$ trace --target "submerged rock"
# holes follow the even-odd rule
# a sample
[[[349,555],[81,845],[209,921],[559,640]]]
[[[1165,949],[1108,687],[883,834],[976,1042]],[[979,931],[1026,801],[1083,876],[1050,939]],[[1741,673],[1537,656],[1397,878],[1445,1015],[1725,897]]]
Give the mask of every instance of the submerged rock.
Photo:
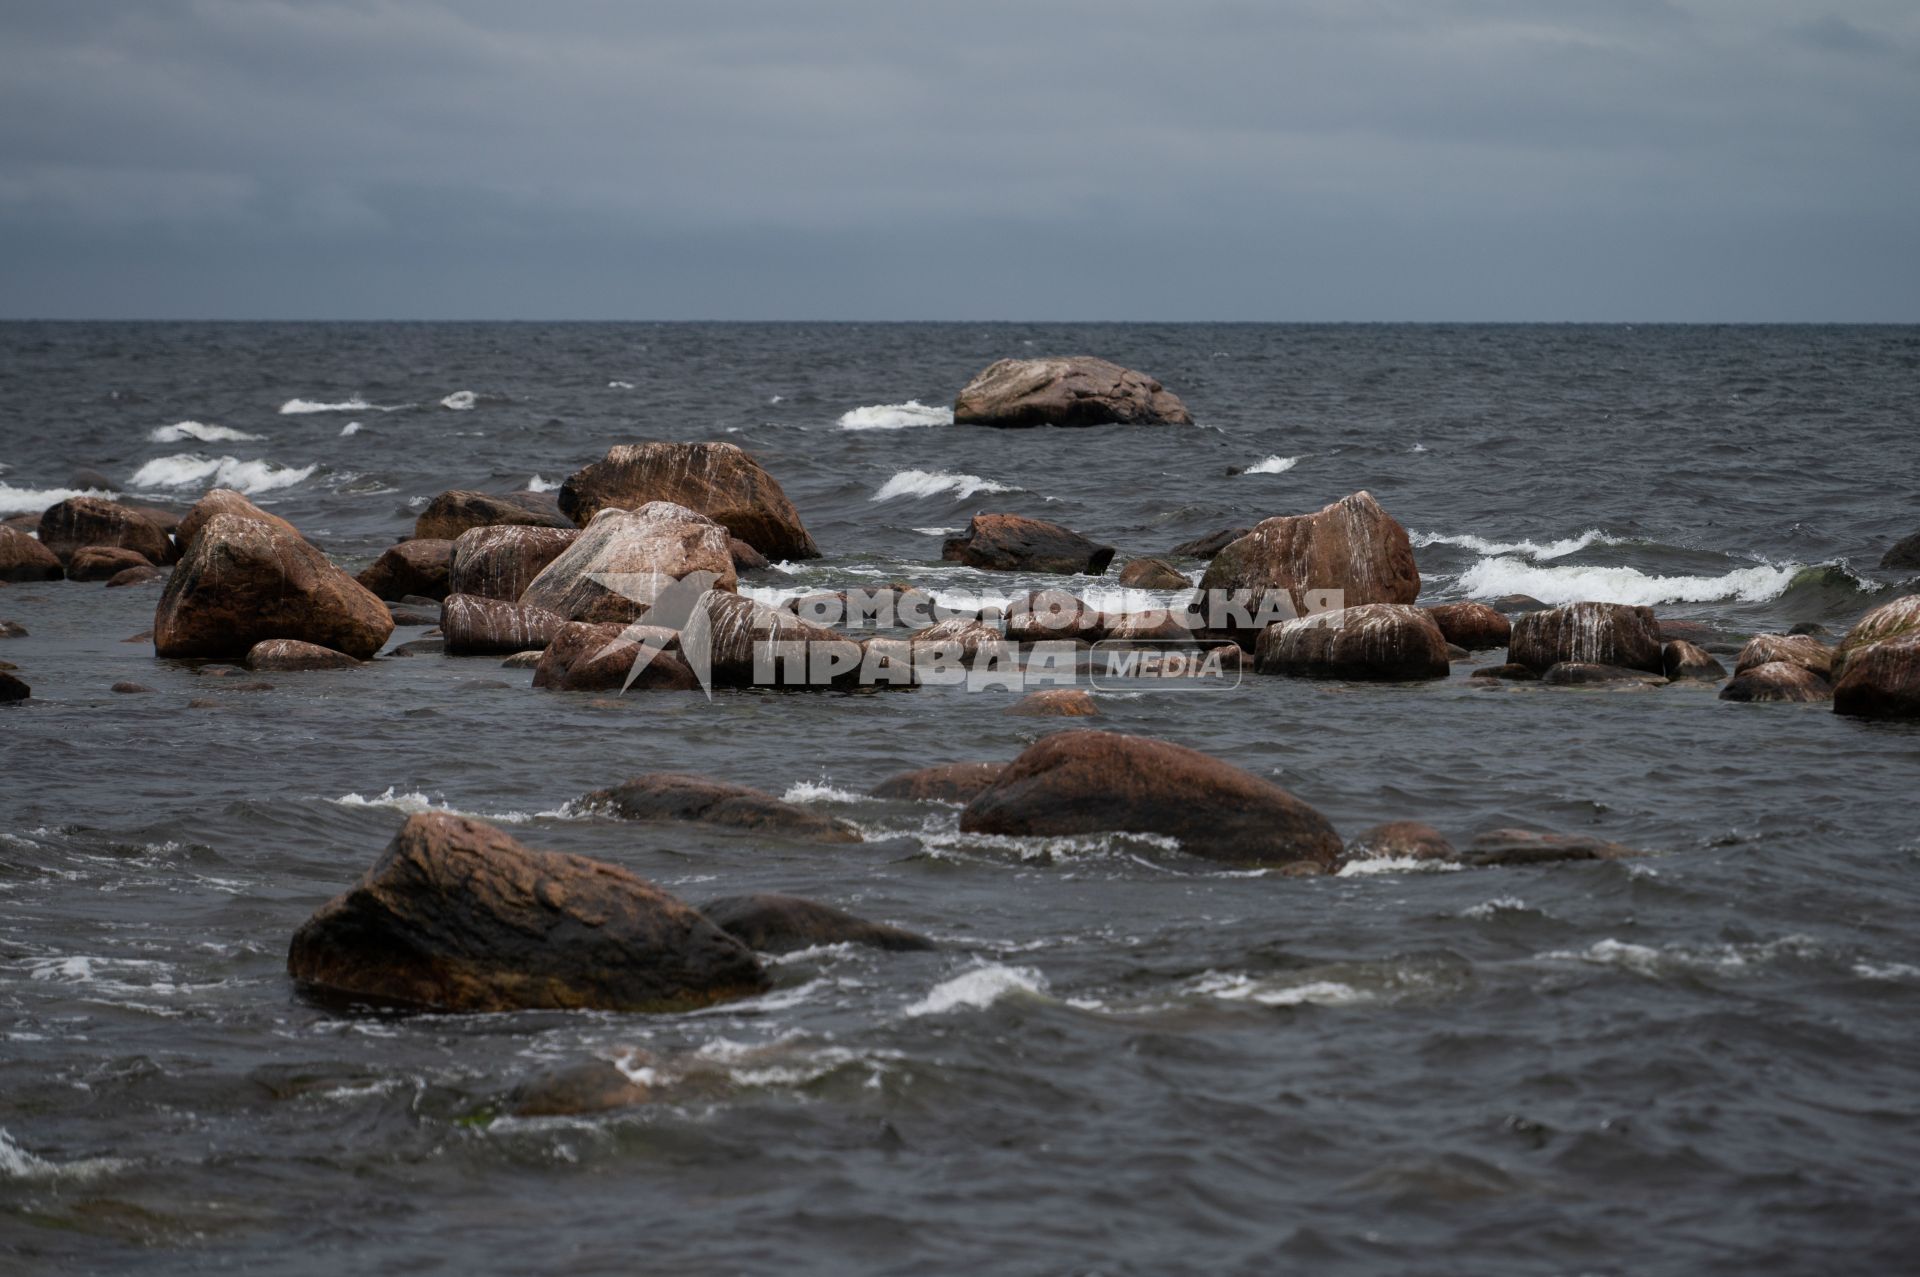
[[[640,775],[610,788],[590,793],[581,801],[627,819],[695,822],[826,842],[855,843],[863,839],[851,825],[745,786],[682,773],[658,772]]]
[[[110,691],[117,694],[150,694],[153,689],[137,682],[131,681],[119,681],[111,684]]]
[[[995,782],[970,801],[959,817],[961,831],[999,835],[1052,836],[1107,832],[1159,834],[1174,837],[1188,854],[1233,864],[1279,866],[1304,862],[1323,869],[1333,865],[1343,850],[1339,835],[1324,817],[1277,785],[1201,753],[1164,741],[1103,731],[1074,730],[1051,734],[1019,755]]]
[[[1759,666],[1778,661],[1789,662],[1824,678],[1831,676],[1833,661],[1833,650],[1810,635],[1759,635],[1750,640],[1742,649],[1736,661],[1735,674],[1739,675]]]
[[[1147,558],[1130,560],[1119,573],[1119,585],[1130,588],[1154,590],[1186,590],[1193,584],[1186,576],[1164,559]]]
[[[359,574],[358,581],[382,600],[395,601],[410,596],[442,601],[451,591],[449,578],[454,542],[446,539],[416,538],[390,547],[371,565]]]
[[[747,946],[759,952],[786,953],[818,946],[851,943],[895,951],[935,949],[935,944],[923,936],[892,925],[871,922],[829,906],[792,896],[763,893],[722,898],[701,905],[700,913]]]
[[[29,699],[31,695],[30,686],[22,680],[9,673],[0,672],[0,704],[15,703]]]
[[[449,597],[443,602],[440,621],[447,653],[454,655],[505,655],[527,650],[544,648],[566,621],[565,617],[537,606],[456,594]]]
[[[1152,377],[1092,356],[1070,356],[997,361],[975,376],[955,398],[954,423],[1007,427],[1065,426],[1076,427],[1110,424],[1189,425],[1193,419],[1182,402]]]
[[[1539,676],[1542,684],[1558,686],[1588,686],[1601,685],[1650,687],[1664,685],[1667,680],[1664,673],[1656,674],[1648,671],[1598,663],[1566,661],[1558,663],[1550,667]]]
[[[1882,570],[1901,570],[1920,569],[1920,531],[1897,542],[1884,553],[1878,565]]]
[[[1739,673],[1720,690],[1719,699],[1740,702],[1816,702],[1830,699],[1834,691],[1826,679],[1803,666],[1787,661],[1773,661],[1750,667]]]
[[[134,551],[150,564],[166,564],[175,558],[174,545],[167,532],[139,511],[102,498],[79,496],[60,501],[43,513],[39,527],[39,542],[65,563],[84,547],[111,547]]]
[[[569,521],[557,510],[547,508],[544,501],[527,499],[522,493],[504,497],[468,490],[449,490],[436,496],[416,519],[414,538],[452,541],[473,528],[500,525],[570,527]]]
[[[1347,862],[1387,859],[1392,860],[1454,860],[1457,855],[1454,847],[1440,832],[1430,825],[1414,821],[1395,821],[1373,826],[1354,837],[1348,844],[1344,857]]]
[[[731,443],[652,443],[614,446],[603,459],[575,472],[564,482],[558,497],[560,510],[585,527],[605,508],[633,509],[655,502],[673,503],[707,517],[764,556],[777,560],[812,559],[822,555],[782,488],[751,454]],[[724,547],[731,572],[731,547]]]
[[[246,653],[245,664],[249,670],[285,672],[356,668],[361,662],[341,652],[309,643],[285,639],[271,639],[256,644]]]
[[[1511,622],[1508,617],[1483,603],[1464,601],[1430,606],[1425,609],[1448,641],[1470,652],[1506,647],[1511,639]]]
[[[1853,650],[1833,691],[1835,712],[1856,717],[1899,719],[1920,718],[1920,631],[1877,642]]]
[[[686,578],[704,583],[700,587],[732,592],[738,589],[726,529],[700,513],[670,502],[656,501],[631,509],[608,507],[593,515],[585,530],[540,570],[520,596],[520,603],[555,613],[570,621],[623,622],[643,620],[658,597]]]
[[[24,582],[62,579],[64,570],[58,557],[37,539],[16,527],[0,525],[0,581]]]
[[[763,992],[771,984],[752,953],[686,904],[621,868],[572,855],[529,850],[491,825],[443,813],[412,815],[382,857],[353,888],[321,906],[293,936],[287,964],[291,976],[313,992],[449,1011],[480,1012],[543,1008],[662,1011],[686,1010]]]
[[[221,513],[207,520],[197,531],[166,586],[157,607],[154,628],[156,654],[163,657],[240,657],[263,639],[290,638],[337,650],[359,659],[371,658],[389,638],[394,622],[383,604],[312,545],[268,523]]]
[[[1726,677],[1727,672],[1724,666],[1708,652],[1692,643],[1681,639],[1668,639],[1662,646],[1662,660],[1663,672],[1670,681],[1694,680],[1717,681]]]
[[[1007,638],[1019,642],[1070,640],[1099,641],[1106,633],[1106,617],[1067,590],[1044,589],[1012,595],[1007,602],[1005,624]]]
[[[1228,545],[1250,534],[1252,527],[1230,527],[1213,532],[1175,546],[1167,553],[1171,556],[1211,559]]]
[[[576,541],[581,534],[575,529],[514,525],[471,528],[452,543],[447,592],[518,602],[531,584],[549,564]]]
[[[1310,514],[1265,519],[1246,536],[1222,549],[1212,560],[1199,582],[1202,591],[1244,592],[1256,604],[1271,593],[1283,594],[1288,617],[1302,618],[1340,607],[1351,609],[1368,604],[1412,605],[1421,587],[1407,531],[1380,507],[1369,492],[1359,491]],[[1247,646],[1259,636],[1255,632],[1235,635]]]
[[[1097,544],[1078,533],[1052,522],[1009,514],[979,514],[972,517],[966,534],[944,541],[942,559],[986,570],[1099,575],[1105,571],[1115,552],[1114,547]]]
[[[873,796],[882,798],[955,803],[967,803],[999,778],[1008,764],[997,762],[963,762],[940,765],[899,774],[888,778],[872,789]]]
[[[1583,860],[1609,860],[1633,857],[1641,854],[1622,845],[1587,835],[1543,833],[1515,828],[1504,828],[1486,832],[1475,838],[1462,858],[1466,863],[1480,866],[1515,865]]]
[[[554,1067],[524,1081],[511,1092],[503,1108],[512,1116],[521,1118],[593,1115],[643,1104],[652,1099],[649,1088],[633,1081],[612,1062],[596,1059]]]
[[[1444,636],[1425,609],[1394,604],[1368,604],[1272,625],[1261,634],[1255,648],[1255,669],[1258,673],[1361,680],[1410,680],[1444,678],[1449,674],[1450,657]]]
[[[1091,695],[1085,690],[1074,688],[1055,688],[1033,691],[1005,709],[1005,713],[1033,717],[1100,717],[1100,710]]]
[[[1599,602],[1581,602],[1519,616],[1513,622],[1508,661],[1543,672],[1562,662],[1616,666],[1665,674],[1657,619],[1648,607]]]

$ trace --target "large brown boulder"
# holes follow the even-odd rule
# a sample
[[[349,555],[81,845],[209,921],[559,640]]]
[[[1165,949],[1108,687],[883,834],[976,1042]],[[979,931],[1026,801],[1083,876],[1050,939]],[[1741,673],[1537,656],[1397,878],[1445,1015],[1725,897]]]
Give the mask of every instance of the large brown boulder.
[[[1305,677],[1365,680],[1406,680],[1447,678],[1450,666],[1447,640],[1426,610],[1406,605],[1370,604],[1317,614],[1268,626],[1256,642],[1255,672]]]
[[[1306,863],[1323,869],[1332,866],[1343,851],[1339,835],[1324,817],[1277,785],[1201,753],[1165,741],[1101,731],[1063,731],[1046,737],[1019,755],[992,785],[970,801],[959,817],[962,831],[1003,835],[1056,836],[1112,831],[1166,835],[1178,839],[1184,852],[1213,860],[1260,867]]]
[[[60,559],[37,539],[14,526],[0,525],[0,581],[23,581],[59,580],[65,574]]]
[[[291,523],[262,509],[237,491],[226,489],[211,489],[190,508],[173,532],[180,552],[184,555],[201,528],[216,515],[224,514],[251,519],[266,524],[291,537],[304,540],[303,534]]]
[[[687,774],[659,772],[640,775],[613,787],[586,794],[581,803],[631,820],[692,822],[825,842],[854,843],[862,841],[860,833],[848,824],[748,787]]]
[[[1095,543],[1078,533],[1052,522],[1008,514],[979,514],[972,517],[966,534],[943,541],[942,559],[988,570],[1099,575],[1105,571],[1115,552],[1113,547]]]
[[[449,490],[436,496],[417,518],[414,533],[416,539],[453,540],[472,528],[499,525],[570,527],[569,521],[557,511],[544,508],[544,503],[518,494],[503,497],[469,490]]]
[[[1164,559],[1143,558],[1130,560],[1119,573],[1118,581],[1124,587],[1148,590],[1186,590],[1193,584],[1186,576]]]
[[[1717,681],[1726,677],[1726,669],[1716,658],[1702,648],[1686,640],[1670,638],[1662,644],[1662,658],[1663,672],[1670,681],[1696,680]]]
[[[1835,649],[1832,660],[1832,674],[1835,679],[1844,677],[1845,667],[1852,654],[1871,644],[1920,632],[1920,593],[1896,599],[1871,610],[1852,626]]]
[[[1009,427],[1061,426],[1076,427],[1110,424],[1189,425],[1193,419],[1181,400],[1149,376],[1088,355],[997,361],[975,376],[956,396],[954,423]]]
[[[606,508],[632,509],[653,502],[670,502],[697,512],[719,523],[733,536],[774,560],[819,558],[821,553],[777,481],[748,453],[732,443],[655,443],[614,446],[604,459],[573,473],[559,491],[559,508],[584,527]]]
[[[312,992],[455,1012],[489,1012],[536,1008],[676,1012],[764,992],[771,984],[753,953],[686,904],[621,868],[572,855],[529,850],[491,825],[443,813],[412,815],[381,858],[354,887],[321,906],[293,937],[287,962],[290,974]]]
[[[471,528],[452,543],[448,592],[514,601],[518,601],[535,578],[580,536],[578,530],[517,525]]]
[[[1920,717],[1920,633],[1910,633],[1855,649],[1833,691],[1835,712],[1858,717],[1911,719]]]
[[[1097,641],[1106,635],[1108,624],[1107,617],[1072,593],[1055,588],[1017,594],[1008,599],[1005,629],[1007,637],[1017,642],[1035,642],[1069,640]]]
[[[1719,699],[1737,702],[1780,702],[1799,703],[1825,701],[1833,696],[1833,686],[1821,675],[1789,661],[1773,661],[1750,667],[1739,673],[1720,690]]]
[[[803,620],[788,612],[733,593],[714,589],[702,597],[699,603],[707,629],[709,674],[713,684],[725,686],[767,685],[775,681],[784,686],[848,686],[858,682],[865,652],[858,642],[834,631]],[[696,656],[688,662],[698,671],[699,662]]]
[[[712,520],[685,507],[665,501],[647,503],[633,509],[608,507],[595,514],[584,530],[534,577],[520,597],[520,602],[558,614],[568,620],[628,622],[644,619],[656,597],[686,577],[696,580],[696,588],[735,592],[737,583],[726,530]]]
[[[68,579],[76,581],[106,581],[126,570],[136,568],[151,568],[155,565],[144,555],[136,551],[116,546],[85,546],[73,551],[67,562],[66,573]]]
[[[443,601],[441,619],[446,652],[451,655],[508,655],[523,651],[544,648],[566,622],[566,618],[542,608],[500,600],[455,594]]]
[[[705,917],[750,948],[759,952],[784,953],[825,945],[858,944],[894,951],[927,950],[937,947],[925,937],[897,926],[871,922],[830,906],[787,895],[762,893],[722,898],[704,903],[699,910]]]
[[[1736,660],[1735,672],[1736,676],[1758,666],[1777,661],[1784,661],[1801,667],[1824,678],[1832,676],[1833,650],[1813,636],[1802,634],[1789,635],[1767,634],[1755,636],[1743,647]]]
[[[173,543],[165,531],[145,515],[130,508],[102,498],[79,496],[60,501],[42,514],[39,530],[40,543],[65,562],[84,546],[116,547],[135,551],[152,564],[165,564],[175,559]]]
[[[696,690],[699,686],[697,677],[674,650],[678,636],[674,632],[646,626],[623,626],[616,623],[569,622],[559,627],[534,666],[532,687],[565,691]],[[644,646],[651,649],[638,671],[634,667]]]
[[[1561,662],[1612,665],[1664,674],[1662,643],[1656,618],[1648,607],[1599,602],[1582,602],[1520,615],[1513,622],[1508,661],[1542,672]]]
[[[454,544],[451,540],[415,538],[395,545],[385,550],[375,562],[359,574],[358,581],[382,600],[397,601],[411,596],[442,601],[451,591],[449,578]]]
[[[161,595],[154,622],[155,654],[164,657],[242,657],[259,641],[275,638],[299,639],[367,660],[385,643],[395,624],[384,604],[310,544],[271,525],[242,516],[221,514],[206,521],[197,531]]]
[[[1327,609],[1372,604],[1412,604],[1419,592],[1420,581],[1407,531],[1381,508],[1369,492],[1359,491],[1310,514],[1269,518],[1215,555],[1199,583],[1201,590],[1245,592],[1255,606],[1271,592],[1283,593],[1291,616],[1301,618]],[[1249,645],[1257,635],[1251,632],[1236,636]]]
[[[1431,606],[1425,608],[1447,641],[1471,652],[1508,646],[1511,636],[1511,623],[1508,617],[1483,603],[1463,601]]]
[[[988,787],[1004,772],[1007,764],[998,762],[964,762],[940,765],[899,774],[888,778],[875,786],[871,792],[875,797],[965,804]]]

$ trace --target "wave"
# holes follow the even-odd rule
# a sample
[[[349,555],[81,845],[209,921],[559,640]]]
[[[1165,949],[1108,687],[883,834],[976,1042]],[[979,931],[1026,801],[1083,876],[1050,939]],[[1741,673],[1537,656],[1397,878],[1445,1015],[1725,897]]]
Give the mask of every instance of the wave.
[[[345,401],[333,402],[314,401],[296,397],[285,402],[277,411],[282,415],[303,415],[334,412],[369,411],[388,412],[400,410],[414,405],[378,405],[370,403],[360,396],[356,395]]]
[[[561,482],[548,480],[536,474],[531,476],[527,484],[527,491],[538,493],[556,491],[563,486]]]
[[[1301,456],[1283,457],[1276,454],[1269,456],[1258,462],[1239,471],[1240,474],[1280,474],[1291,470],[1303,459]]]
[[[1438,545],[1454,546],[1490,556],[1519,554],[1536,560],[1549,560],[1566,556],[1593,545],[1614,546],[1629,543],[1626,538],[1617,537],[1595,528],[1575,536],[1542,544],[1526,539],[1509,542],[1496,542],[1472,535],[1449,535],[1429,532],[1412,534],[1411,543],[1416,548]]]
[[[0,1179],[47,1179],[66,1178],[85,1179],[114,1172],[127,1165],[123,1159],[100,1157],[65,1163],[53,1163],[17,1145],[6,1129],[0,1127]]]
[[[152,442],[175,443],[191,440],[203,442],[250,442],[259,441],[264,437],[218,425],[212,425],[191,421],[185,421],[169,426],[158,427],[147,436]]]
[[[1549,604],[1589,601],[1642,605],[1735,601],[1763,602],[1775,599],[1787,590],[1805,565],[1772,566],[1763,564],[1734,570],[1720,576],[1654,576],[1630,567],[1579,566],[1549,567],[1505,556],[1481,559],[1460,576],[1457,584],[1468,596],[1480,599],[1522,593]]]
[[[985,1009],[1005,996],[1018,994],[1039,995],[1047,988],[1045,978],[1033,968],[986,965],[962,973],[934,986],[925,997],[907,1006],[903,1012],[910,1017],[941,1014],[960,1009]]]
[[[470,410],[476,406],[478,399],[477,395],[472,390],[460,390],[449,394],[439,401],[441,406],[446,409],[459,411]]]
[[[566,820],[579,818],[588,813],[566,802],[556,808],[535,812],[512,811],[488,813],[462,810],[442,801],[438,801],[419,791],[399,792],[394,785],[371,799],[353,791],[329,801],[340,807],[386,809],[409,815],[439,813],[503,824],[523,824],[538,819]]]
[[[797,782],[789,787],[782,795],[783,802],[795,803],[831,802],[836,803],[859,803],[872,801],[869,796],[836,787],[824,780],[817,782]]]
[[[307,480],[318,466],[294,467],[281,466],[266,460],[241,460],[231,456],[210,458],[197,454],[177,454],[147,462],[131,477],[130,486],[136,489],[168,488],[201,485],[229,488],[249,495],[293,486]]]
[[[358,433],[362,428],[362,423],[357,422],[350,422],[340,430],[340,437],[347,437]]]
[[[51,506],[71,498],[83,496],[107,498],[117,494],[109,490],[58,488],[41,489],[21,488],[0,482],[0,515],[24,513],[39,513]]]
[[[837,422],[840,429],[849,431],[888,430],[953,424],[953,412],[951,408],[925,405],[914,399],[904,403],[863,406],[844,413]]]
[[[876,492],[870,501],[879,502],[905,496],[924,498],[949,493],[957,499],[964,499],[977,493],[1004,493],[1021,490],[1015,487],[987,480],[977,475],[912,469],[897,472]]]

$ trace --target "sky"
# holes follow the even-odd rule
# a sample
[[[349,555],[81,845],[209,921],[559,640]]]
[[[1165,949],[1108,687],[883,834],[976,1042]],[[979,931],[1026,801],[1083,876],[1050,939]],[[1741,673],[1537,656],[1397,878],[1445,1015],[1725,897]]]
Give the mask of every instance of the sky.
[[[1047,0],[917,3],[912,0],[470,0],[14,0],[0,7],[0,318],[88,318],[1920,322],[1920,5],[1910,0]]]

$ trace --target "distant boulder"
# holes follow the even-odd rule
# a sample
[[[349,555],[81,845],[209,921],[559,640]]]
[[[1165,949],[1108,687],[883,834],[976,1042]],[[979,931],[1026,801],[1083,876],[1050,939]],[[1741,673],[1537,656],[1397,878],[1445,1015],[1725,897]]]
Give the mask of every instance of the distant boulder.
[[[289,672],[354,668],[362,663],[342,652],[308,643],[287,639],[270,639],[256,644],[245,654],[244,663],[248,669],[261,672]]]
[[[1376,603],[1316,614],[1268,626],[1255,644],[1255,671],[1300,677],[1398,681],[1447,678],[1450,665],[1447,641],[1428,613],[1419,607]]]
[[[1252,531],[1252,527],[1228,527],[1177,545],[1168,552],[1169,556],[1211,559],[1229,544],[1246,536]]]
[[[1007,427],[1065,426],[1078,427],[1109,424],[1190,425],[1193,419],[1181,400],[1148,375],[1088,355],[999,361],[977,374],[955,398],[954,423]]]
[[[1511,637],[1511,623],[1508,617],[1483,603],[1463,601],[1430,606],[1425,608],[1448,641],[1470,652],[1507,647]]]
[[[68,579],[76,581],[106,581],[129,569],[151,568],[155,565],[145,556],[135,550],[114,546],[90,546],[75,549],[67,561],[66,570]]]
[[[1756,636],[1743,647],[1736,661],[1735,676],[1770,662],[1783,661],[1797,665],[1826,679],[1832,674],[1833,650],[1811,635],[1784,635],[1771,634]]]
[[[1087,604],[1075,594],[1059,589],[1044,589],[1019,593],[1010,597],[1006,605],[1005,630],[1007,637],[1017,642],[1035,642],[1069,640],[1099,641],[1106,634],[1107,620],[1103,613]]]
[[[41,544],[65,562],[84,547],[112,547],[132,550],[156,566],[174,561],[174,544],[165,531],[146,516],[130,508],[102,498],[79,496],[60,501],[42,514],[38,531]]]
[[[1456,849],[1440,832],[1430,825],[1415,821],[1395,821],[1373,826],[1354,837],[1348,844],[1344,857],[1345,862],[1376,860],[1426,860],[1449,861],[1457,857]]]
[[[630,509],[609,506],[596,513],[582,532],[539,571],[519,597],[521,603],[553,612],[570,621],[629,622],[644,619],[658,595],[683,579],[698,575],[714,589],[731,593],[738,588],[725,528],[703,515],[671,502],[655,501]]]
[[[1671,681],[1694,680],[1717,681],[1726,677],[1727,670],[1716,658],[1695,644],[1681,639],[1668,639],[1662,646],[1662,665],[1665,676]]]
[[[862,836],[849,824],[745,786],[682,773],[657,772],[640,775],[610,788],[589,793],[581,800],[584,805],[605,810],[624,819],[688,822],[721,826],[767,834],[834,843],[858,843]]]
[[[503,497],[469,490],[449,490],[434,497],[416,520],[414,538],[452,541],[472,528],[499,525],[570,527],[570,522],[544,498],[527,499],[530,494],[515,494]]]
[[[875,786],[871,793],[876,797],[895,799],[965,803],[993,783],[1004,771],[1007,764],[998,762],[965,762],[939,765],[892,776]]]
[[[1115,552],[1113,547],[1095,543],[1080,534],[1052,522],[1009,514],[978,514],[972,517],[966,534],[945,540],[942,549],[943,560],[986,570],[1099,575],[1105,571]]]
[[[825,945],[856,944],[893,951],[930,950],[937,946],[925,937],[896,926],[871,922],[830,906],[787,895],[764,893],[716,899],[700,906],[700,913],[751,949],[768,953],[785,953]]]
[[[1130,560],[1120,572],[1118,580],[1123,587],[1151,590],[1183,590],[1191,588],[1192,581],[1163,559],[1145,558]]]
[[[1101,717],[1097,704],[1087,691],[1077,688],[1049,688],[1030,692],[1006,709],[1006,713],[1029,717]]]
[[[385,550],[375,562],[358,575],[358,582],[383,600],[395,601],[410,596],[442,601],[451,591],[449,578],[454,542],[445,539],[415,538],[395,545]]]
[[[1657,619],[1648,607],[1601,602],[1578,602],[1547,610],[1526,613],[1513,620],[1508,660],[1542,672],[1563,662],[1617,666],[1665,674]]]
[[[518,601],[539,574],[582,535],[577,530],[523,525],[499,525],[470,529],[452,542],[447,592],[512,601]]]
[[[1255,606],[1271,592],[1285,596],[1274,604],[1287,607],[1287,616],[1300,618],[1332,608],[1377,604],[1413,604],[1421,586],[1408,533],[1365,491],[1359,491],[1310,514],[1270,518],[1260,523],[1246,536],[1223,548],[1212,560],[1198,584],[1202,591],[1244,592]],[[1258,627],[1234,636],[1250,647],[1258,635]]]
[[[575,472],[563,483],[558,496],[560,510],[584,527],[604,508],[634,509],[652,502],[670,502],[702,514],[763,555],[775,560],[814,559],[822,555],[779,483],[748,452],[731,443],[652,443],[613,446],[604,458]]]

